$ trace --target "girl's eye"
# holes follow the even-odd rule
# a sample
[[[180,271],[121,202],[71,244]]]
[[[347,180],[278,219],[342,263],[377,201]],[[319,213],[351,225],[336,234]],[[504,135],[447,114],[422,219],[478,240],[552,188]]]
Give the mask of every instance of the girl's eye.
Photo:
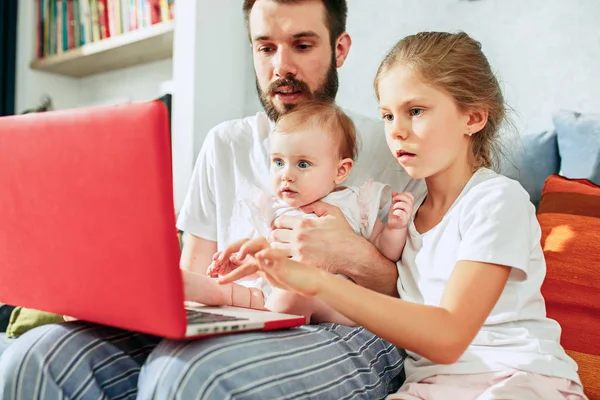
[[[300,161],[298,164],[298,166],[299,168],[304,169],[308,168],[311,165],[306,161]]]
[[[424,109],[420,108],[412,108],[409,113],[410,113],[411,116],[417,116],[421,115],[424,111]]]
[[[284,162],[282,160],[278,159],[274,160],[273,162],[276,166],[281,168],[282,167],[284,166]]]
[[[391,114],[384,114],[383,117],[384,120],[388,122],[392,122],[394,119],[393,115]]]

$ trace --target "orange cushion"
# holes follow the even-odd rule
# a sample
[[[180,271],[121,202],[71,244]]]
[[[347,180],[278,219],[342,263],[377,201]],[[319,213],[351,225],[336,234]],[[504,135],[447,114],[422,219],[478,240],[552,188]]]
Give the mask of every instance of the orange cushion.
[[[589,399],[600,399],[600,385],[596,383],[600,378],[600,187],[587,180],[569,179],[552,174],[545,182],[538,210],[538,220],[542,229],[541,241],[547,265],[547,276],[542,288],[546,303],[548,316],[558,321],[563,329],[561,343],[572,357],[578,362],[580,376]]]
[[[584,386],[584,390],[590,400],[596,400],[600,399],[600,380],[597,378],[600,377],[600,356],[583,353],[567,350],[568,355],[572,357],[577,362],[581,379]]]

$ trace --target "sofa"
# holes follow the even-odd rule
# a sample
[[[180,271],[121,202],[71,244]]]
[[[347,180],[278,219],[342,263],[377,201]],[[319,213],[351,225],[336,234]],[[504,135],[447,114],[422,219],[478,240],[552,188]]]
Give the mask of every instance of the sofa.
[[[548,273],[543,289],[549,316],[559,321],[563,327],[562,344],[580,366],[580,375],[589,398],[600,400],[600,310],[600,219],[600,183],[600,115],[561,111],[554,115],[554,129],[550,131],[523,135],[516,146],[509,146],[509,151],[502,160],[501,172],[520,182],[529,193],[532,203],[536,206],[542,231],[542,243],[547,261]],[[0,353],[10,345],[11,340],[0,332]]]

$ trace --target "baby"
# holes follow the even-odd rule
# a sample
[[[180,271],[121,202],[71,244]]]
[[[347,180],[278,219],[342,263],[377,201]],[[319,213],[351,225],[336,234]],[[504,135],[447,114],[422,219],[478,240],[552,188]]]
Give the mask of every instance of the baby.
[[[367,181],[359,188],[341,186],[351,172],[357,152],[357,139],[354,125],[351,119],[332,102],[307,102],[298,106],[291,112],[281,116],[269,138],[271,162],[270,171],[273,196],[255,196],[249,205],[257,232],[263,234],[270,229],[272,221],[283,215],[289,215],[306,218],[316,218],[315,214],[306,214],[301,211],[302,207],[319,200],[337,206],[355,232],[371,241],[384,256],[395,262],[399,259],[405,242],[407,225],[412,212],[413,196],[407,193],[392,193],[388,186],[372,181]],[[303,315],[311,322],[332,322],[347,325],[354,325],[351,321],[320,301],[271,287],[259,278],[249,287],[233,284],[219,286],[221,293],[210,299],[208,293],[214,293],[213,289],[207,290],[207,299],[193,299],[205,304],[224,304],[261,309],[265,308],[272,311]],[[234,257],[224,257],[224,253],[218,252],[213,256],[213,261],[206,274],[213,277],[226,274],[244,262]],[[387,224],[382,223],[378,216],[382,209],[387,215]],[[391,197],[392,204],[388,211],[386,207]]]

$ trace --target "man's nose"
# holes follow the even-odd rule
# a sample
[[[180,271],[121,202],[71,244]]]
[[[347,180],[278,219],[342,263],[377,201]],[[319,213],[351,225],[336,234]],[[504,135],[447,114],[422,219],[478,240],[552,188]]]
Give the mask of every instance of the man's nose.
[[[297,73],[297,69],[290,50],[284,48],[280,48],[276,56],[273,58],[274,62],[274,74],[279,78],[284,78],[288,76],[296,77]]]

